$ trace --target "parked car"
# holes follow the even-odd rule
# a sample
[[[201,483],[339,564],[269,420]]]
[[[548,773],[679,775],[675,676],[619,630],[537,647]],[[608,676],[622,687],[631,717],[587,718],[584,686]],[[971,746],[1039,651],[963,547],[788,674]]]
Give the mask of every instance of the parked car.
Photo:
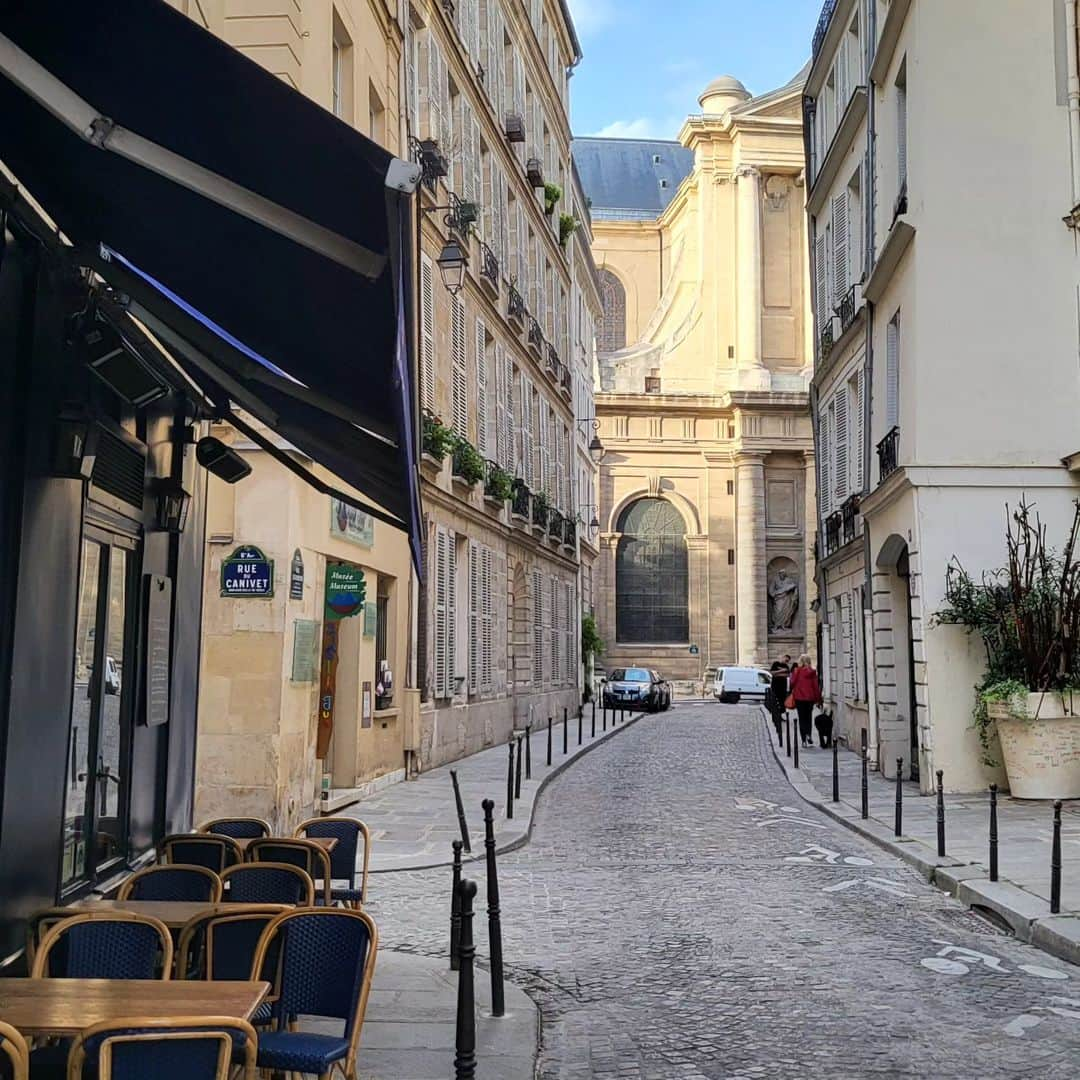
[[[608,709],[627,705],[646,709],[652,712],[660,711],[664,706],[665,699],[670,705],[670,692],[665,693],[664,685],[656,673],[644,668],[618,668],[611,671],[603,692],[603,703]]]
[[[772,680],[771,672],[751,667],[723,667],[718,669],[714,685],[714,696],[719,702],[734,703],[746,698],[757,700],[764,700],[766,691],[770,689]]]

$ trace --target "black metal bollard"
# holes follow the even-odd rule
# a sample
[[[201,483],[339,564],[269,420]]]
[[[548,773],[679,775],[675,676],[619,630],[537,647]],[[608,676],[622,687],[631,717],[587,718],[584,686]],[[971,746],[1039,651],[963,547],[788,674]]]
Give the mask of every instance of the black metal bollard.
[[[839,788],[838,741],[836,737],[832,737],[832,802],[837,803],[840,801]]]
[[[516,800],[521,798],[522,771],[523,763],[523,743],[520,735],[516,735],[517,748],[516,759],[515,786],[514,795]]]
[[[861,729],[861,818],[866,821],[869,817],[868,810],[868,739],[866,729]]]
[[[583,706],[579,704],[578,721],[578,736],[577,743],[579,747],[583,744]]]
[[[595,700],[592,700],[591,705],[591,731],[590,738],[595,738],[596,734],[596,715]]]
[[[786,755],[788,758],[792,757],[791,721],[789,712],[785,711],[784,718],[786,737]]]
[[[455,1068],[455,1080],[474,1080],[476,1069],[476,1036],[474,974],[475,947],[473,937],[473,908],[477,887],[475,882],[465,879],[460,883],[461,931],[460,964],[458,980]]]
[[[568,752],[568,727],[569,723],[568,716],[568,711],[565,707],[564,710],[563,739],[563,751],[564,757]]]
[[[494,833],[494,800],[486,799],[482,804],[484,812],[489,943],[492,1013],[496,1017],[502,1017],[505,1012],[500,900],[496,864],[496,845]]]
[[[525,728],[525,780],[531,780],[531,723]]]
[[[896,779],[895,810],[894,835],[898,837],[902,836],[903,789],[902,785],[903,779],[902,773],[903,767],[903,758],[897,758]]]
[[[1054,805],[1052,854],[1051,855],[1051,883],[1050,910],[1051,914],[1060,914],[1061,894],[1062,856],[1061,851],[1061,819],[1062,801],[1055,801]]]
[[[937,788],[937,852],[939,857],[945,857],[946,851],[945,809],[943,787],[943,770],[936,770]]]
[[[507,788],[507,819],[513,819],[514,788],[514,745],[513,736],[511,736],[508,746],[509,756],[508,765]]]
[[[456,839],[452,844],[453,852],[450,947],[450,970],[458,970],[460,954],[460,938],[461,920],[460,897],[459,887],[461,882],[462,868],[462,843]]]
[[[454,793],[461,837],[464,846],[464,850],[471,853],[471,846],[462,797],[460,791],[457,775],[457,771],[452,769],[450,772]]]
[[[989,849],[989,870],[991,883],[998,881],[998,837],[997,800],[998,788],[996,784],[991,784],[989,789],[990,793]]]
[[[799,769],[801,737],[801,730],[799,739],[793,739],[794,755],[794,768]]]
[[[546,763],[549,768],[552,764],[552,727],[553,719],[549,714],[547,729],[547,752]]]
[[[602,729],[605,733],[607,729],[607,710],[606,701],[602,701],[602,707],[601,711],[602,715]]]

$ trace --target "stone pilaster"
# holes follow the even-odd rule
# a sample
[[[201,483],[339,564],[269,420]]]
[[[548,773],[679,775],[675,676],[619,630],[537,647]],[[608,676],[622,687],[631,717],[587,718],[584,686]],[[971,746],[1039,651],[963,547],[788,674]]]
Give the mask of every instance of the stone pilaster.
[[[599,594],[595,598],[595,607],[599,624],[598,628],[601,638],[609,645],[616,644],[616,569],[615,562],[621,533],[602,533],[599,538],[600,554],[596,565],[600,580]]]
[[[689,638],[691,645],[698,645],[700,662],[704,666],[711,654],[709,635],[710,586],[709,575],[709,535],[687,535],[689,583]]]
[[[818,527],[815,456],[813,450],[804,450],[804,519],[803,523],[805,555],[805,567],[803,575],[801,602],[805,616],[806,650],[817,660],[817,642],[816,633],[818,617],[811,608],[812,602],[817,598],[816,565],[814,542]]]
[[[740,664],[763,664],[768,658],[767,633],[767,605],[764,453],[740,452],[735,457],[736,470],[737,634],[738,659]]]
[[[762,305],[762,195],[760,170],[750,165],[742,165],[735,172],[737,187],[737,361],[739,387],[746,389],[768,388],[770,377],[763,364],[761,329]]]

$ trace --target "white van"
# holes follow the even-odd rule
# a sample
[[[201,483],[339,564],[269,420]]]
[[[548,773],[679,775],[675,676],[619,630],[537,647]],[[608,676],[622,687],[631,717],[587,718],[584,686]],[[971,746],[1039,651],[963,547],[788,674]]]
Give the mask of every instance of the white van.
[[[772,679],[770,672],[752,667],[723,667],[718,670],[714,685],[714,696],[718,701],[732,703],[744,698],[763,701],[766,691],[771,687]]]

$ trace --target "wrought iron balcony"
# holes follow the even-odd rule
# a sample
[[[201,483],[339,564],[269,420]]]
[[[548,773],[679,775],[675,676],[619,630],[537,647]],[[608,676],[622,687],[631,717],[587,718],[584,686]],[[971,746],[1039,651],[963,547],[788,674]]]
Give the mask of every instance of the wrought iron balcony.
[[[560,383],[562,391],[569,397],[572,397],[573,390],[572,387],[572,376],[569,367],[563,365],[560,375]]]
[[[842,541],[845,545],[855,540],[857,533],[857,520],[860,502],[859,495],[853,494],[841,505],[842,523]]]
[[[478,218],[479,209],[476,203],[463,200],[453,192],[448,192],[449,209],[445,219],[447,226],[466,238]]]
[[[481,257],[480,264],[480,277],[497,292],[499,288],[500,272],[498,260],[494,253],[482,239],[479,243]]]
[[[527,160],[526,167],[526,177],[531,186],[535,189],[543,188],[544,184],[543,167],[541,159],[536,157],[532,157]]]
[[[532,523],[534,527],[542,530],[546,529],[551,509],[549,505],[546,501],[539,498],[535,498],[532,503]]]
[[[861,303],[861,285],[857,283],[851,286],[836,309],[836,314],[840,323],[840,335],[844,334],[854,323]]]
[[[544,345],[544,337],[540,326],[535,317],[528,316],[528,325],[527,338],[528,344],[534,347],[538,352],[542,353]]]
[[[879,483],[884,481],[889,476],[898,469],[899,427],[893,427],[890,431],[877,445],[877,451],[879,466]]]
[[[514,320],[522,321],[527,317],[527,312],[524,299],[513,284],[508,286],[508,306],[507,310],[508,318]]]
[[[550,342],[545,342],[544,347],[545,361],[547,370],[557,379],[559,378],[559,373],[562,366],[558,353],[554,346]]]
[[[548,513],[547,529],[549,537],[561,543],[563,539],[565,517],[557,510],[553,508]]]
[[[421,166],[421,181],[433,193],[436,189],[438,179],[448,176],[449,166],[448,159],[441,151],[437,140],[429,139],[421,140],[414,137],[410,140],[414,161]]]
[[[820,362],[823,363],[827,360],[831,353],[835,342],[834,325],[834,317],[831,315],[825,315],[824,322],[819,338],[819,350]]]
[[[841,545],[841,539],[843,524],[843,516],[842,511],[838,510],[829,515],[825,520],[825,552],[827,556],[838,550]]]
[[[528,521],[530,517],[530,511],[531,493],[527,485],[521,479],[516,479],[513,484],[511,499],[511,509],[514,516],[520,517]]]
[[[908,199],[907,178],[905,177],[902,181],[899,192],[894,203],[893,210],[893,222],[900,216],[908,212]]]
[[[512,144],[517,143],[524,143],[526,139],[525,129],[523,119],[519,113],[509,112],[504,115],[504,131],[507,141]]]
[[[812,57],[816,59],[821,48],[837,4],[837,0],[825,0],[812,41]]]
[[[564,521],[563,546],[573,549],[576,545],[576,534],[577,532],[576,521],[567,516]]]

